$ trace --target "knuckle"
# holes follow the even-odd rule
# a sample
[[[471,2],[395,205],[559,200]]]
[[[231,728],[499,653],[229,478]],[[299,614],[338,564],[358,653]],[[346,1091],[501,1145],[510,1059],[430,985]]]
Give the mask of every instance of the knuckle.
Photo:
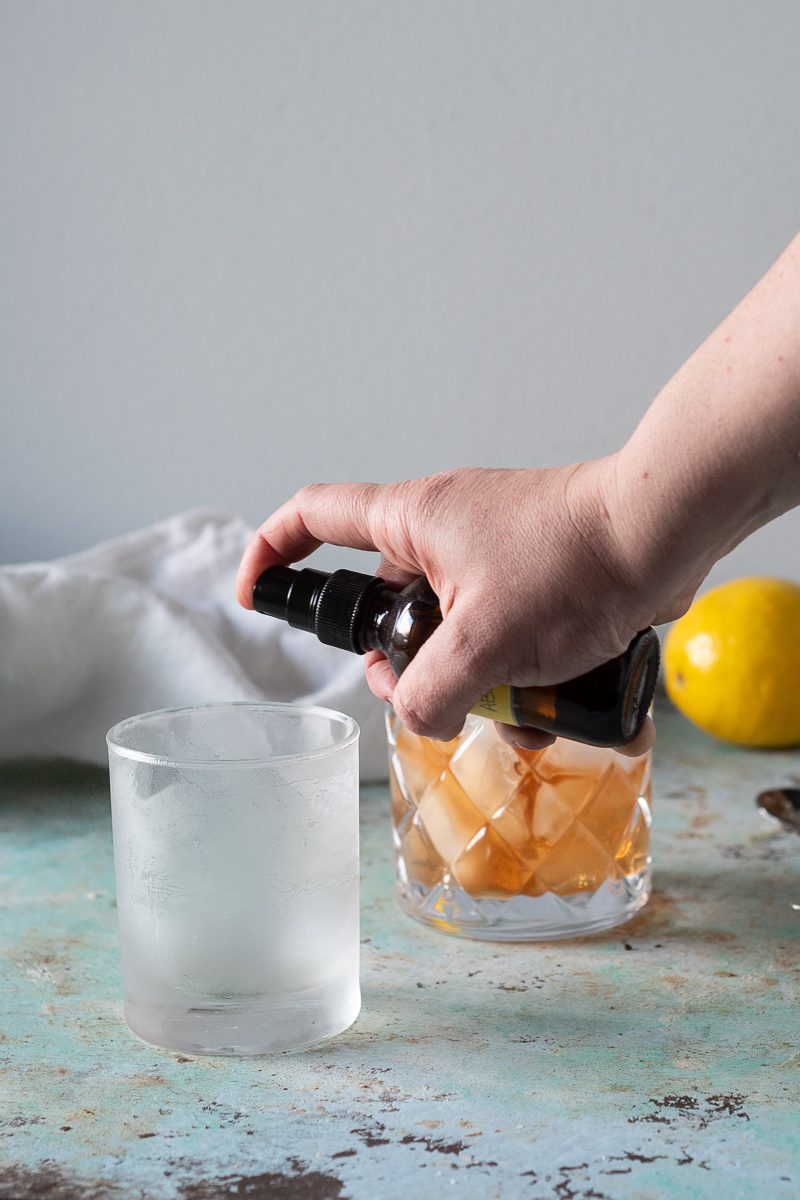
[[[466,614],[454,612],[448,615],[448,649],[450,657],[458,663],[460,673],[466,676],[479,676],[491,661],[493,648],[489,643],[475,621]]]
[[[407,699],[403,696],[399,696],[396,690],[393,700],[394,709],[402,724],[413,733],[426,737],[436,737],[441,731],[441,723],[437,718],[436,708],[420,696],[413,696]]]
[[[426,512],[441,506],[457,485],[461,474],[460,469],[451,469],[441,471],[420,480],[418,501]]]
[[[381,486],[375,485],[375,489],[369,499],[368,517],[370,532],[375,544],[382,547],[391,548],[390,558],[414,559],[416,517],[418,510],[416,499],[417,481],[406,481]]]
[[[301,511],[314,503],[325,489],[327,485],[320,483],[308,483],[301,487],[295,494],[293,498],[296,508]]]
[[[367,530],[374,539],[376,519],[384,506],[382,497],[385,491],[379,484],[371,483],[364,483],[353,496],[353,503],[359,523],[363,528]]]

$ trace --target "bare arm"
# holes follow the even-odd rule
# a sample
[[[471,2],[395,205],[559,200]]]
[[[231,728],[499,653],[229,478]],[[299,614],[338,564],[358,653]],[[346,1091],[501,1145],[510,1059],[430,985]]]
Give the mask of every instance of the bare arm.
[[[682,615],[712,565],[750,533],[800,502],[800,237],[662,390],[623,449],[605,458],[546,470],[461,470],[396,484],[314,485],[301,490],[261,524],[242,560],[239,578],[239,602],[250,608],[253,582],[265,567],[306,557],[323,541],[382,552],[381,574],[401,582],[425,573],[438,594],[445,620],[397,682],[380,655],[367,655],[367,679],[375,694],[391,700],[403,721],[416,733],[452,737],[479,695],[497,683],[548,684],[577,676],[622,652],[638,629]],[[530,746],[545,744],[545,736],[514,730],[513,739]]]
[[[681,368],[657,397],[617,459],[616,509],[620,544],[633,569],[653,572],[662,591],[663,619],[673,618],[683,611],[710,568],[749,534],[800,503],[800,239],[798,235],[764,277]],[[669,596],[668,576],[676,580],[677,594]]]

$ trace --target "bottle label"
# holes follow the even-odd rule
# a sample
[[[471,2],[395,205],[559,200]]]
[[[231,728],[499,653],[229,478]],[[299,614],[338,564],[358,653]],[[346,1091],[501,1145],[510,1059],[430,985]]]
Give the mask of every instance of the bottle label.
[[[516,725],[513,715],[510,685],[504,684],[488,690],[470,710],[472,714],[510,725]]]

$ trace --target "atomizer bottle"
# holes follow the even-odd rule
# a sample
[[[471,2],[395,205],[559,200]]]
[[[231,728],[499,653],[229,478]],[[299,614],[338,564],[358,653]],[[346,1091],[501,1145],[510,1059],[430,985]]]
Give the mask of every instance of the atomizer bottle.
[[[294,627],[314,633],[321,642],[361,654],[372,648],[383,652],[395,674],[399,676],[443,619],[436,594],[423,576],[399,591],[391,589],[382,578],[342,569],[331,573],[279,566],[265,570],[254,585],[253,602],[257,612],[283,619]],[[659,666],[659,644],[655,630],[649,628],[637,634],[623,654],[577,678],[551,686],[519,687],[501,683],[483,695],[471,709],[474,714],[519,727],[536,729],[595,746],[617,746],[631,741],[642,727],[653,697]]]

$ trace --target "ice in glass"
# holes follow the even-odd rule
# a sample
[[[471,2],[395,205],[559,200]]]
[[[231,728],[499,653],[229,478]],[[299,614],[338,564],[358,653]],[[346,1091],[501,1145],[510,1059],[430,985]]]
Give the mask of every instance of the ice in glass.
[[[650,887],[650,754],[633,760],[610,749],[593,747],[561,739],[539,752],[513,748],[499,739],[492,722],[470,715],[459,738],[446,744],[409,733],[390,710],[387,715],[394,838],[400,903],[412,916],[453,933],[494,940],[544,939],[571,936],[609,927],[629,918],[647,901]]]

